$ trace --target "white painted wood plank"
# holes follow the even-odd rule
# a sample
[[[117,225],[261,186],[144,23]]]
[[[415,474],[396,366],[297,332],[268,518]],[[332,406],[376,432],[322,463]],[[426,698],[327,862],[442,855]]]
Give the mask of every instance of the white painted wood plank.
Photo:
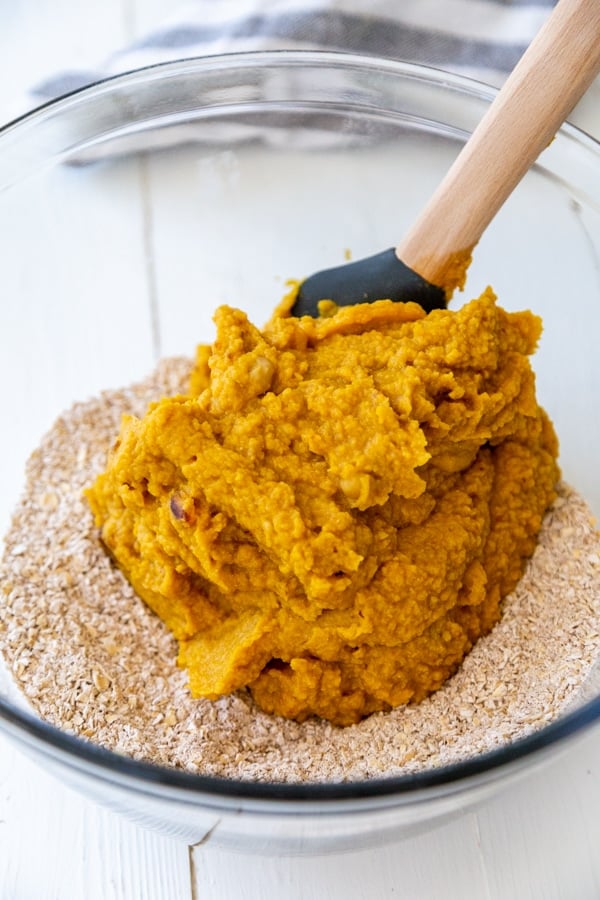
[[[563,755],[515,785],[478,812],[481,848],[487,871],[493,900],[586,900],[596,900],[600,895],[600,729],[596,729]]]
[[[461,819],[423,835],[380,848],[349,853],[309,857],[241,857],[206,846],[196,847],[193,854],[196,897],[200,900],[264,900],[265,896],[282,897],[291,900],[376,900],[389,897],[401,900],[486,900],[490,896],[486,872],[479,849],[477,823],[473,814],[467,814]]]
[[[47,77],[65,69],[88,69],[111,52],[115,47],[129,39],[127,4],[124,0],[105,0],[101,3],[77,3],[72,0],[13,0],[3,5],[0,38],[2,49],[0,68],[0,124],[20,114],[32,106],[32,99],[26,95],[29,88]]]
[[[163,900],[167,897],[185,900],[191,897],[188,850],[186,846],[140,828],[106,810],[99,808],[60,784],[18,751],[4,738],[0,736],[0,899],[5,900],[101,900]]]

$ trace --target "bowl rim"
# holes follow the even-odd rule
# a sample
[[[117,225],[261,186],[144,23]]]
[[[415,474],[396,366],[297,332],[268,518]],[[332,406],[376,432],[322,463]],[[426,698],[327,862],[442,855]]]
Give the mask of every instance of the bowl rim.
[[[161,787],[182,790],[191,797],[229,800],[268,801],[298,801],[300,813],[303,806],[316,802],[330,804],[341,800],[370,801],[386,798],[408,799],[429,789],[446,788],[450,791],[484,776],[491,777],[521,761],[582,735],[600,719],[600,697],[514,742],[452,764],[426,769],[412,773],[345,782],[288,782],[256,781],[201,774],[149,762],[120,754],[60,729],[24,710],[18,709],[0,696],[0,729],[12,734],[24,745],[33,744],[36,749],[50,747],[54,754],[80,768],[88,763],[100,779],[114,781],[113,776],[124,779],[128,786],[137,781],[139,792]]]
[[[457,789],[463,783],[489,776],[557,745],[562,745],[589,729],[600,720],[600,695],[557,719],[513,742],[455,763],[406,774],[343,782],[289,782],[255,781],[200,774],[129,757],[62,730],[0,696],[0,730],[44,753],[50,748],[54,755],[80,769],[89,764],[98,778],[114,781],[114,775],[141,791],[164,788],[183,790],[190,802],[201,797],[268,802],[299,801],[294,811],[300,813],[312,802],[330,804],[342,800],[366,801],[387,798],[407,798],[433,788]],[[271,65],[358,68],[404,76],[490,102],[499,89],[462,74],[448,72],[440,68],[370,55],[324,50],[282,50],[231,52],[198,57],[188,56],[131,69],[99,79],[42,103],[0,126],[0,144],[7,133],[68,109],[104,92],[118,91],[122,86],[161,78],[187,70],[191,71]],[[600,142],[568,121],[559,129],[592,148],[600,155]]]
[[[202,69],[206,70],[238,67],[244,65],[250,68],[258,68],[268,63],[292,68],[309,64],[323,68],[329,66],[386,72],[432,83],[490,102],[499,91],[498,87],[467,75],[434,66],[403,60],[337,50],[272,49],[268,50],[245,50],[208,54],[204,56],[184,56],[127,69],[100,77],[69,91],[34,104],[31,108],[5,122],[0,124],[0,139],[13,128],[85,100],[89,96],[117,89],[125,82],[146,81],[155,77],[159,79],[177,71]],[[559,131],[575,134],[583,141],[600,152],[600,142],[582,128],[571,123],[567,118]]]
[[[238,67],[245,64],[250,68],[257,68],[268,62],[288,67],[301,66],[309,63],[323,67],[327,65],[400,72],[406,76],[441,82],[445,85],[489,100],[498,92],[498,88],[461,74],[449,72],[441,68],[417,63],[337,50],[272,49],[237,51],[209,54],[205,56],[183,56],[127,69],[95,79],[81,86],[34,104],[31,108],[0,124],[0,136],[10,129],[56,109],[64,109],[88,96],[113,90],[126,82],[145,81],[188,69],[201,69],[205,70]]]

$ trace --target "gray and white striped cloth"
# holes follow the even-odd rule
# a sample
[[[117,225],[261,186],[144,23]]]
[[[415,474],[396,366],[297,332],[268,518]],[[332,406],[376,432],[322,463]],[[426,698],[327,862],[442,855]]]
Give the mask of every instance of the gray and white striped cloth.
[[[68,70],[55,73],[33,88],[32,93],[36,100],[48,100],[105,77],[150,64],[189,57],[238,51],[288,49],[324,49],[366,54],[426,64],[473,77],[493,85],[499,85],[518,60],[549,14],[556,0],[187,0],[156,30],[127,47],[116,50],[109,58],[83,70]]]

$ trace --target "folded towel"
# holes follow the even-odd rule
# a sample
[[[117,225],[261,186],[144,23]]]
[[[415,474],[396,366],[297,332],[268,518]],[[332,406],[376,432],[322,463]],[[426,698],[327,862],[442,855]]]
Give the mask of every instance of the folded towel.
[[[188,57],[237,51],[287,49],[326,49],[374,55],[426,64],[471,76],[497,86],[514,66],[550,12],[556,0],[191,0],[181,6],[159,28],[86,70],[65,70],[51,75],[32,89],[36,101],[48,100],[108,76],[150,64]]]

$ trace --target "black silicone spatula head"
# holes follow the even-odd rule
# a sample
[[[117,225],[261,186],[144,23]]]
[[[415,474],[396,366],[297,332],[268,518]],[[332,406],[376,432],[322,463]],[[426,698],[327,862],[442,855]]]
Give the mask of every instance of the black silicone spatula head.
[[[443,289],[430,283],[398,259],[393,248],[370,257],[318,272],[308,278],[300,285],[292,311],[294,316],[317,315],[319,301],[332,299],[339,307],[383,299],[398,301],[412,300],[428,311],[446,306],[446,295]]]

